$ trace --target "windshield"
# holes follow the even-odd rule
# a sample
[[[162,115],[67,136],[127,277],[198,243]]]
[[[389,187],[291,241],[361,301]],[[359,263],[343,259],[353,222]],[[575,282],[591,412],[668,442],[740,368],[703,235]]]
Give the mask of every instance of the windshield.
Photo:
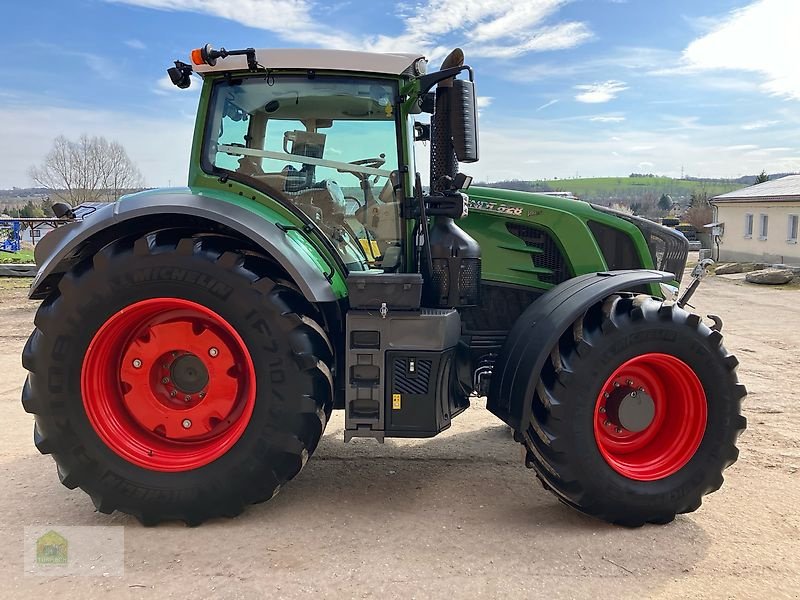
[[[398,149],[395,112],[396,82],[364,78],[276,76],[271,75],[217,82],[213,90],[205,150],[205,162],[215,167],[238,175],[254,185],[302,210],[331,240],[350,270],[369,266],[393,270],[400,256]]]

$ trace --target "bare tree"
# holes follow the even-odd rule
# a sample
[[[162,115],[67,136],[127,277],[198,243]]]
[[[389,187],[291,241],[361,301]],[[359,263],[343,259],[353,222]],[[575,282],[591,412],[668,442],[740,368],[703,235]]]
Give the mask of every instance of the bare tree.
[[[92,202],[116,200],[123,192],[143,187],[143,179],[138,169],[119,142],[109,141],[103,137],[82,135],[77,141],[71,141],[62,135],[55,138],[52,148],[45,158],[42,164],[31,168],[29,173],[32,179],[51,191],[51,199],[68,202],[72,207],[84,202]]]

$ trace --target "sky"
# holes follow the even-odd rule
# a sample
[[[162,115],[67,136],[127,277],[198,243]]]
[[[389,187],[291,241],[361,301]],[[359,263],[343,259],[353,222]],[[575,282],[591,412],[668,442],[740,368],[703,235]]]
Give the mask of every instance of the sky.
[[[28,170],[43,159],[56,136],[102,135],[123,144],[150,186],[185,185],[199,85],[183,91],[171,86],[164,71],[176,59],[188,60],[190,49],[209,43],[216,47],[314,47],[385,51],[420,51],[430,59],[429,71],[435,70],[449,50],[459,45],[475,70],[480,109],[481,161],[462,168],[479,180],[623,176],[635,171],[673,176],[736,177],[759,172],[800,172],[800,0],[429,0],[403,1],[237,0],[40,0],[5,2],[0,30],[5,59],[0,64],[0,188],[32,186]]]

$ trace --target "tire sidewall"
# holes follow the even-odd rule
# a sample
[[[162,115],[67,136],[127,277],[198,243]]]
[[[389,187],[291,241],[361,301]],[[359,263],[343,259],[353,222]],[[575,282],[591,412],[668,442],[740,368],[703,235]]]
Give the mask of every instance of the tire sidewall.
[[[263,461],[251,460],[267,451],[268,442],[263,433],[269,430],[300,434],[303,424],[296,399],[313,392],[292,354],[293,324],[251,284],[245,273],[219,265],[212,256],[166,252],[141,256],[129,251],[116,255],[107,268],[90,269],[62,291],[57,332],[47,331],[54,344],[48,354],[47,386],[51,402],[62,403],[75,436],[85,447],[85,452],[78,455],[105,471],[107,478],[124,480],[125,486],[160,487],[172,490],[197,486],[231,485],[231,470],[239,471],[242,478],[263,475]],[[111,450],[99,437],[87,417],[81,395],[80,374],[86,350],[97,330],[116,312],[138,301],[156,297],[175,297],[198,303],[212,310],[230,324],[240,335],[255,366],[256,401],[249,423],[238,440],[225,454],[208,464],[190,471],[166,472],[150,470],[130,463]],[[278,479],[290,478],[294,473],[276,474]]]
[[[718,451],[731,442],[728,437],[737,416],[734,385],[720,355],[720,349],[711,344],[708,338],[710,330],[701,324],[696,332],[687,324],[669,320],[640,320],[621,323],[619,327],[592,340],[592,348],[586,357],[573,361],[570,367],[574,373],[570,383],[569,400],[572,404],[569,446],[582,459],[575,462],[575,471],[590,498],[604,497],[608,501],[618,500],[621,506],[630,506],[632,496],[652,508],[680,505],[683,499],[689,499],[712,489],[711,477],[716,477],[728,465]],[[628,360],[647,353],[662,353],[678,358],[692,369],[702,384],[706,396],[707,418],[705,432],[698,448],[690,460],[677,472],[665,478],[653,481],[638,481],[623,476],[610,466],[599,451],[594,431],[596,401],[606,381],[619,366]]]

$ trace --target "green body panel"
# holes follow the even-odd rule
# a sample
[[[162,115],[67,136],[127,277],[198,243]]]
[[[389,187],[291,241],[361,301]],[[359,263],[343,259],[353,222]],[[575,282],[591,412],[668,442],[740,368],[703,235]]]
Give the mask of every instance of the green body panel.
[[[643,235],[636,226],[624,220],[596,210],[585,202],[532,193],[492,188],[471,187],[469,193],[470,214],[458,223],[480,244],[482,253],[482,278],[488,281],[533,287],[543,290],[550,289],[554,285],[539,279],[537,270],[532,264],[530,256],[537,249],[526,246],[525,242],[508,231],[506,224],[512,222],[543,228],[549,231],[567,261],[571,276],[607,270],[608,266],[598,245],[588,226],[590,220],[624,231],[633,241],[643,268],[654,268],[652,257]],[[659,290],[653,289],[653,293],[658,294]]]
[[[254,218],[285,226],[302,226],[297,217],[276,202],[272,201],[262,195],[262,201],[258,201],[259,192],[232,182],[230,189],[227,184],[220,184],[216,178],[209,178],[211,186],[215,183],[226,189],[218,189],[214,187],[193,186],[182,188],[154,189],[122,197],[119,201],[124,202],[128,198],[145,196],[149,194],[157,194],[162,196],[166,194],[205,196],[243,208],[252,213]],[[298,230],[290,230],[285,234],[301,256],[323,273],[329,274],[333,270],[331,285],[336,298],[345,298],[347,293],[344,275],[336,268],[336,264],[329,254],[318,248],[311,241],[311,237]],[[238,187],[247,190],[247,195],[240,195]]]

